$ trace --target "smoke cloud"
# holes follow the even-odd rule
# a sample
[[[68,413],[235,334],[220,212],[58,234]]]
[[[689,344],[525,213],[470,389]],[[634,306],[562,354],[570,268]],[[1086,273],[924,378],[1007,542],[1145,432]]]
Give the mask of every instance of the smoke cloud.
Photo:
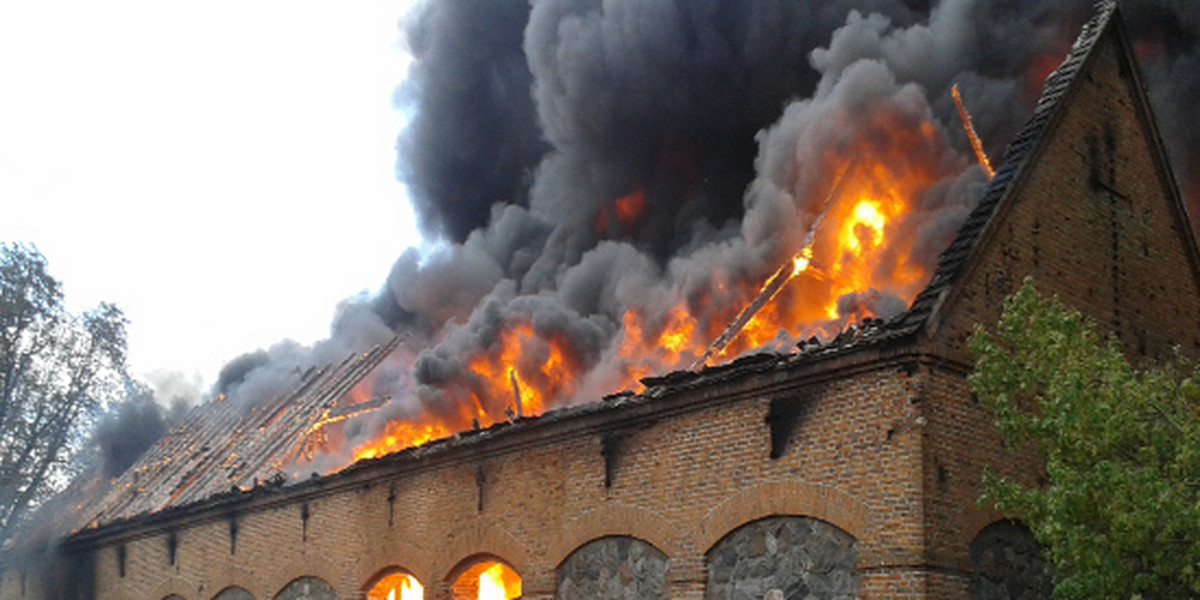
[[[406,334],[404,345],[375,375],[364,394],[392,399],[384,408],[344,427],[347,448],[373,437],[391,422],[433,419],[455,429],[504,419],[518,397],[546,408],[597,399],[643,376],[688,366],[779,265],[811,243],[812,260],[803,286],[785,287],[774,305],[816,307],[805,328],[758,331],[733,352],[786,347],[810,335],[831,335],[848,323],[870,317],[888,319],[904,310],[986,184],[963,133],[948,89],[957,82],[989,154],[996,158],[1032,113],[1044,77],[1060,63],[1092,9],[1090,1],[980,0],[909,1],[537,0],[531,2],[427,1],[402,28],[417,63],[396,97],[416,115],[399,140],[398,177],[407,185],[431,248],[400,255],[377,295],[345,302],[327,340],[309,349],[288,342],[233,360],[215,390],[249,403],[278,393],[300,369]],[[1170,154],[1194,214],[1200,214],[1200,153],[1200,127],[1192,118],[1200,93],[1200,4],[1162,0],[1126,0],[1122,5]],[[841,227],[827,212],[841,218],[861,208],[862,222],[841,233],[843,242],[877,251],[873,264],[855,264],[812,229]],[[841,196],[903,198],[904,211],[886,215],[904,241],[886,240],[870,225],[871,211],[888,212],[888,202],[855,207]],[[785,322],[797,317],[772,304],[764,312]],[[843,291],[832,274],[867,282]],[[565,366],[572,376],[559,379],[548,365]]]

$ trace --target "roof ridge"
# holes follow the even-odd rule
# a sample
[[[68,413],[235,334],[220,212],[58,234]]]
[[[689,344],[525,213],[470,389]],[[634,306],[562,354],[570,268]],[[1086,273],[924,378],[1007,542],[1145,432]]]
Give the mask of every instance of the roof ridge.
[[[1042,93],[1035,106],[1034,113],[1006,148],[1002,162],[985,188],[977,204],[960,228],[955,238],[941,255],[933,277],[912,303],[908,311],[896,320],[891,328],[915,331],[928,326],[944,296],[951,291],[962,276],[969,261],[1002,202],[1023,169],[1047,133],[1049,125],[1102,33],[1107,31],[1118,8],[1116,0],[1100,0],[1095,3],[1093,16],[1085,23],[1064,60],[1044,81]]]

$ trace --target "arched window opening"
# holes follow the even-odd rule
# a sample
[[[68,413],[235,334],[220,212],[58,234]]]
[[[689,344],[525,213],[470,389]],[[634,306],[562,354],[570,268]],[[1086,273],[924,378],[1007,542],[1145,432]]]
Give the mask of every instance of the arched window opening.
[[[858,597],[857,549],[853,536],[831,524],[815,518],[796,516],[777,516],[762,519],[743,525],[729,533],[712,547],[706,555],[708,580],[705,598],[709,600],[729,600],[744,598],[838,600]]]
[[[236,586],[230,586],[223,589],[214,596],[213,600],[255,600],[253,595],[248,591],[243,588]]]
[[[510,600],[521,597],[522,593],[521,577],[510,567],[500,561],[484,559],[461,572],[452,585],[452,600]]]
[[[666,555],[647,542],[628,536],[609,536],[590,541],[573,551],[557,569],[558,582],[556,600],[589,600],[595,598],[637,598],[641,600],[666,600],[669,596],[667,574],[670,562]]]
[[[1006,520],[993,523],[980,532],[970,546],[970,553],[973,569],[971,585],[971,598],[983,600],[1005,600],[1018,598],[1047,599],[1051,597],[1052,583],[1047,571],[1042,549],[1030,531],[1021,523]]]
[[[424,588],[417,578],[408,573],[401,571],[394,571],[380,578],[367,592],[367,600],[423,600],[424,594]]]
[[[320,578],[312,577],[301,577],[291,582],[275,595],[274,600],[337,600],[337,593],[330,584]]]

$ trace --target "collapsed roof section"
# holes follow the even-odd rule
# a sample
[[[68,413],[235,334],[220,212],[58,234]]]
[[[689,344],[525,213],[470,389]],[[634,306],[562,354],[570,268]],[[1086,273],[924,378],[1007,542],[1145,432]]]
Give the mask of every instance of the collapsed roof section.
[[[109,491],[81,503],[76,513],[81,517],[74,528],[90,527],[200,501],[219,494],[253,488],[262,482],[287,480],[289,467],[307,450],[323,423],[362,409],[362,404],[344,405],[347,393],[394,351],[402,339],[395,336],[387,343],[360,354],[353,354],[336,364],[331,363],[294,374],[295,382],[289,391],[258,405],[239,407],[222,397],[192,409],[184,422],[175,427],[111,484]]]

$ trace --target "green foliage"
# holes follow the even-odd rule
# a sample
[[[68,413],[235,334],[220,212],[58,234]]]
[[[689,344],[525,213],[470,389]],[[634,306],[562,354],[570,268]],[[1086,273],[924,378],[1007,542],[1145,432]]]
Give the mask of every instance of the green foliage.
[[[127,376],[125,369],[125,318],[119,309],[106,303],[76,316],[64,308],[61,286],[48,272],[46,259],[35,248],[13,244],[0,244],[0,544],[10,536],[28,512],[67,484],[68,480],[84,466],[74,456],[84,443],[85,432],[100,408],[122,397]]]
[[[1030,446],[1045,460],[1047,485],[1029,488],[986,471],[983,500],[1021,518],[1045,547],[1054,570],[1056,598],[1179,598],[1200,596],[1200,368],[1186,379],[1183,359],[1161,368],[1137,370],[1128,363],[1114,338],[1101,343],[1094,324],[1054,300],[1042,299],[1028,280],[1007,302],[994,335],[978,327],[971,346],[978,362],[970,379],[971,391],[996,415],[998,428],[1011,448]]]

